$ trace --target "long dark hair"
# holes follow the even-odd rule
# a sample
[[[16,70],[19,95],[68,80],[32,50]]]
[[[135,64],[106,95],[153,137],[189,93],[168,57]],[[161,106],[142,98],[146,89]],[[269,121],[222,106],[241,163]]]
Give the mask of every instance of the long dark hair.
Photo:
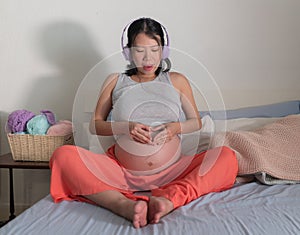
[[[157,41],[157,43],[163,47],[165,44],[164,32],[160,23],[150,18],[140,18],[131,23],[127,31],[127,41],[128,39],[127,48],[131,48],[137,35],[140,33],[144,33],[151,38]],[[167,58],[161,61],[159,66],[155,72],[156,76],[160,73],[162,69],[163,63],[164,61],[166,64],[166,68],[162,71],[167,72],[171,69],[171,61]],[[138,74],[137,73],[137,69],[133,61],[131,61],[129,65],[126,67],[128,68],[125,73],[129,76]]]

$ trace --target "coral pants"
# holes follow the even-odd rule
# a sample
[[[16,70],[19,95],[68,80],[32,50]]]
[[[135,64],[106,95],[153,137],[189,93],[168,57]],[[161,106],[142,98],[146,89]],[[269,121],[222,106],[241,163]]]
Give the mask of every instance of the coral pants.
[[[133,200],[150,200],[147,196],[136,194],[135,190],[130,187],[130,182],[124,178],[122,167],[114,158],[114,145],[108,150],[107,155],[97,154],[76,146],[65,145],[55,150],[50,160],[51,178],[50,193],[55,203],[65,200],[78,200],[93,203],[83,196],[111,190],[116,190]],[[234,152],[229,148],[224,146],[212,149],[189,157],[189,164],[173,180],[162,185],[151,189],[151,195],[164,197],[173,202],[174,208],[184,205],[202,196],[211,192],[217,192],[231,188],[235,181],[238,168],[237,160]],[[118,187],[96,176],[87,165],[83,159],[94,159],[92,162],[99,171],[104,170],[104,179],[111,178],[118,180],[123,187]],[[144,179],[150,176],[141,176],[139,177],[134,177],[134,181],[139,181],[147,183]],[[156,174],[163,180],[165,175],[170,174],[167,170]],[[103,157],[101,161],[98,161],[99,157]],[[182,163],[179,160],[178,167]],[[110,164],[109,168],[106,166]]]

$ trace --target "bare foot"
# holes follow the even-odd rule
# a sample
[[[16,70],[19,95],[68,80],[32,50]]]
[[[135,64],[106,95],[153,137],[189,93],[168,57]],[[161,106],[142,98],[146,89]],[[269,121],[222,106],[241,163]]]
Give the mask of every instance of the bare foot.
[[[151,196],[150,199],[148,209],[148,217],[149,223],[158,223],[162,217],[166,215],[172,211],[174,207],[172,202],[169,200],[163,197],[159,197]]]
[[[147,213],[148,207],[147,202],[143,201],[137,201],[134,206],[134,212],[132,222],[135,228],[139,228],[144,226],[147,225]]]
[[[124,200],[123,204],[122,202],[121,202],[123,205],[119,207],[119,209],[118,214],[126,218],[131,221],[132,221],[133,225],[135,228],[139,228],[144,226],[147,225],[147,213],[148,207],[147,202],[140,200],[141,201]]]
[[[142,200],[136,201],[130,199],[126,197],[118,191],[106,191],[90,195],[83,196],[96,203],[100,206],[110,210],[115,213],[127,219],[132,222],[135,228],[139,228],[147,225],[147,216],[148,206],[147,202]]]

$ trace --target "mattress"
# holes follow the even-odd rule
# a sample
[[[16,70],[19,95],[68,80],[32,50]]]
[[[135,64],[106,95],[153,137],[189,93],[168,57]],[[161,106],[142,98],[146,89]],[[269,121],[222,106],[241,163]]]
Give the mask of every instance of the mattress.
[[[210,193],[188,204],[177,209],[164,217],[158,224],[150,225],[136,230],[129,221],[112,213],[108,210],[85,203],[64,201],[58,204],[54,204],[49,194],[48,195],[5,226],[0,229],[0,234],[6,235],[29,234],[33,235],[54,234],[70,234],[74,235],[79,234],[106,234],[110,235],[139,234],[191,234],[270,234],[274,235],[295,234],[300,234],[300,184],[267,186],[256,182],[248,183],[236,184],[232,189],[218,193]]]
[[[158,224],[151,224],[136,230],[129,221],[105,209],[87,203],[72,201],[65,201],[55,204],[49,195],[38,202],[0,229],[0,235],[36,234],[40,235],[49,234],[62,235],[91,234],[115,235],[138,234],[152,234],[156,235],[171,234],[205,234],[210,235],[223,234],[264,234],[281,235],[300,234],[300,184],[283,184],[271,185],[262,184],[259,180],[249,183],[236,183],[233,188],[219,193],[210,193],[199,198],[186,205],[179,208],[162,218]],[[219,126],[225,126],[227,130],[251,130],[275,121],[282,116],[299,113],[299,102],[287,102],[289,110],[283,109],[275,105],[248,109],[245,111],[251,112],[251,116],[241,116],[232,111],[235,116],[225,122],[207,117],[203,120],[202,132],[207,133]],[[267,118],[259,113],[271,113]],[[204,143],[201,147],[206,148],[209,143]],[[95,147],[91,141],[90,148]],[[275,116],[274,109],[277,112]]]

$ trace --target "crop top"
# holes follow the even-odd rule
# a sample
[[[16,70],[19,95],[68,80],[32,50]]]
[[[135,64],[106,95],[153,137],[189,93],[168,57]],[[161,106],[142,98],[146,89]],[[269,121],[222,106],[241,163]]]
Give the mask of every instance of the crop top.
[[[164,123],[180,121],[184,121],[186,118],[181,105],[180,95],[173,85],[168,74],[170,73],[162,72],[153,80],[148,82],[139,83],[131,79],[131,77],[123,73],[119,75],[118,80],[112,94],[112,121],[130,121],[137,122],[152,126],[156,126]]]

